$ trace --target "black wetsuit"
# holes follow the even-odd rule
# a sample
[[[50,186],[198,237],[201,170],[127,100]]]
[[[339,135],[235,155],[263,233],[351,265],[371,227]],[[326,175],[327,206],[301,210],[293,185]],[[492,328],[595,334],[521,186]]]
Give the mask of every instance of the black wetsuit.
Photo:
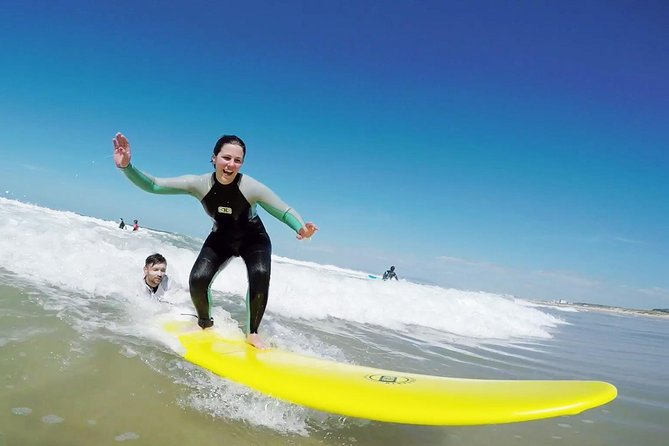
[[[394,278],[397,280],[399,279],[394,271],[394,270],[387,270],[383,275],[383,280],[388,280]]]
[[[212,231],[205,241],[191,271],[189,282],[191,297],[202,326],[210,326],[210,285],[219,270],[226,265],[233,256],[241,256],[246,265],[249,285],[247,300],[248,332],[256,334],[267,304],[271,267],[271,241],[256,211],[256,203],[297,232],[304,224],[299,214],[289,207],[267,187],[247,175],[238,174],[231,184],[225,185],[218,181],[214,173],[195,176],[191,175],[174,178],[157,178],[147,175],[130,165],[122,170],[131,181],[146,191],[162,194],[189,194],[198,198],[209,216],[215,221]]]
[[[271,270],[271,244],[270,239],[258,215],[249,218],[250,205],[241,192],[238,185],[243,175],[238,174],[232,184],[224,185],[216,180],[208,193],[201,201],[207,212],[216,222],[214,229],[207,238],[192,269],[189,280],[191,295],[199,317],[209,318],[209,286],[220,269],[234,256],[241,256],[247,268],[249,288],[247,296],[247,302],[249,318],[249,333],[256,333],[266,308]]]

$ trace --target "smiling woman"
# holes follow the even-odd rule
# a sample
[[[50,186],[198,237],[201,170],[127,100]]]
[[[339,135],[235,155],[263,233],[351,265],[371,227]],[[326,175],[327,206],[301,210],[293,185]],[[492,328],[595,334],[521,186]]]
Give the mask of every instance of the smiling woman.
[[[244,161],[246,146],[240,137],[226,134],[215,143],[211,160],[216,172],[199,175],[188,175],[172,178],[155,178],[137,169],[130,163],[131,155],[129,142],[120,132],[113,139],[115,164],[132,182],[145,191],[160,194],[189,194],[198,199],[207,213],[214,221],[212,231],[207,238],[191,271],[189,280],[190,294],[198,316],[198,325],[204,329],[213,326],[213,320],[210,316],[210,285],[219,270],[223,268],[233,256],[241,256],[246,265],[249,285],[247,296],[247,318],[248,342],[258,348],[266,348],[257,333],[267,304],[271,266],[271,241],[256,211],[256,205],[260,205],[266,211],[296,231],[298,239],[310,238],[318,229],[313,223],[305,223],[297,212],[281,200],[271,189],[247,175],[243,175],[239,171]]]
[[[243,163],[246,152],[246,147],[242,140],[235,136],[225,135],[218,140],[214,148],[212,159],[212,163],[216,170],[217,174],[221,172],[218,178],[221,183],[226,185],[233,182]]]

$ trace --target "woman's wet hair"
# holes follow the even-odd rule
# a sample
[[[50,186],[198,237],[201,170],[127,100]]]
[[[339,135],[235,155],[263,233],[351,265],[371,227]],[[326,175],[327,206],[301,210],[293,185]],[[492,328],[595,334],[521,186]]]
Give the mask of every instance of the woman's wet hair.
[[[228,144],[234,144],[242,147],[244,159],[246,154],[246,147],[244,142],[238,136],[234,135],[224,135],[217,141],[214,147],[213,152],[213,156],[217,156],[221,149],[223,145]]]

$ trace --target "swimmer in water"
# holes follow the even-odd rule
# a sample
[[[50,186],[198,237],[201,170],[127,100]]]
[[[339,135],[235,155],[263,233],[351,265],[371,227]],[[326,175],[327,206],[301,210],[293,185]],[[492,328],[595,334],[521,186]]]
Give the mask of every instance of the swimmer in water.
[[[147,257],[145,261],[145,265],[143,269],[144,274],[143,281],[143,290],[145,295],[160,302],[164,302],[163,297],[169,288],[169,279],[166,273],[167,267],[167,262],[164,256],[158,253],[156,253]]]
[[[396,280],[398,280],[397,274],[395,272],[395,267],[391,265],[390,269],[385,272],[384,272],[382,280],[389,280],[393,278]]]

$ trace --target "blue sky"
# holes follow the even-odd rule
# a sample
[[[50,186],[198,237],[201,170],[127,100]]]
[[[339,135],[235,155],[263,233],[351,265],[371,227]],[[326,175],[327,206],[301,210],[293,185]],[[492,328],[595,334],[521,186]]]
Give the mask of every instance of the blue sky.
[[[297,242],[289,229],[263,214],[278,255],[380,273],[393,263],[401,276],[451,287],[513,294],[524,298],[561,299],[644,308],[669,308],[669,57],[669,4],[661,1],[548,1],[544,2],[452,1],[233,2],[229,1],[147,2],[9,1],[0,13],[0,154],[0,192],[3,196],[112,220],[139,218],[141,225],[204,238],[211,224],[195,198],[152,196],[131,185],[112,165],[111,138],[120,130],[130,139],[135,166],[159,177],[206,172],[212,146],[221,134],[238,134],[249,149],[243,171],[266,184],[321,229],[313,241]]]

